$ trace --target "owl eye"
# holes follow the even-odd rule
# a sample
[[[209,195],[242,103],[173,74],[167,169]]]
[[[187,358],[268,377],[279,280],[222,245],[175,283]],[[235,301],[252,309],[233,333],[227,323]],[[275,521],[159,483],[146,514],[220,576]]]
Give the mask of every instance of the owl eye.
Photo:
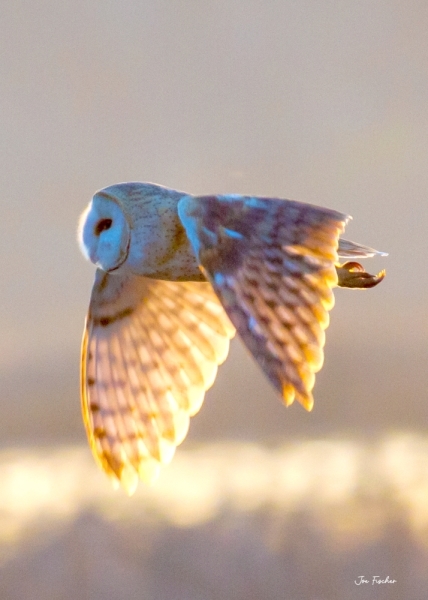
[[[98,236],[104,231],[110,229],[110,228],[112,224],[112,219],[108,218],[104,218],[106,219],[102,219],[95,225],[94,232],[95,235]]]

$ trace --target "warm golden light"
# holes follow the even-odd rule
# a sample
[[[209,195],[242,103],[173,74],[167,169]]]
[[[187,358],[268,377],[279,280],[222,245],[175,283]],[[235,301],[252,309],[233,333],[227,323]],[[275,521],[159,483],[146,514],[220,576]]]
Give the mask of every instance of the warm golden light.
[[[306,510],[336,542],[357,543],[361,536],[381,534],[388,525],[386,516],[393,507],[408,516],[408,525],[418,537],[427,544],[428,514],[428,437],[396,432],[373,444],[356,440],[323,440],[295,442],[271,449],[259,445],[238,443],[219,443],[181,450],[153,487],[141,486],[131,499],[120,490],[113,490],[108,480],[96,467],[86,447],[62,447],[50,449],[5,450],[0,455],[0,479],[3,483],[0,498],[0,545],[3,557],[9,556],[19,541],[31,533],[55,531],[60,524],[71,520],[84,511],[97,512],[108,520],[135,521],[161,521],[176,526],[192,527],[216,518],[224,509],[239,512],[264,511],[282,515],[281,519],[286,521],[297,511]],[[388,511],[382,509],[387,503]]]

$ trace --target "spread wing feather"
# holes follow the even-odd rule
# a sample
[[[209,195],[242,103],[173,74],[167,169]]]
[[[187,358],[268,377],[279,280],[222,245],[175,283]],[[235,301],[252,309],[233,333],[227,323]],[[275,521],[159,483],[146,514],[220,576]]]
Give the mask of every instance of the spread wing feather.
[[[324,332],[329,322],[328,312],[334,305],[332,289],[337,283],[336,263],[339,237],[347,220],[346,216],[338,212],[292,201],[238,196],[211,196],[196,198],[188,196],[179,202],[179,215],[207,277],[211,282],[231,320],[245,344],[288,405],[296,399],[309,411],[313,405],[312,391],[316,373],[321,368],[323,361]]]
[[[82,345],[81,383],[82,389],[82,407],[86,430],[93,453],[104,470],[130,493],[135,489],[139,477],[147,482],[155,479],[162,464],[167,464],[173,456],[176,446],[182,442],[187,433],[190,417],[199,410],[206,390],[212,385],[219,365],[225,360],[234,330],[210,284],[205,282],[175,282],[155,280],[136,276],[111,275],[97,270]]]

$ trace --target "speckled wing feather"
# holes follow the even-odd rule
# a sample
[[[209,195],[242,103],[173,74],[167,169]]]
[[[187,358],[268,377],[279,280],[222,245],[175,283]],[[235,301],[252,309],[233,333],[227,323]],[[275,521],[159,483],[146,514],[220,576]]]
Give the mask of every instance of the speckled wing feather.
[[[142,277],[113,275],[97,270],[82,345],[81,383],[82,391],[82,408],[88,438],[95,457],[107,474],[120,482],[129,493],[133,492],[140,478],[150,483],[157,476],[160,466],[170,461],[177,445],[181,443],[187,433],[190,417],[199,410],[206,390],[213,384],[218,366],[225,360],[234,330],[211,285],[205,282],[175,282],[155,280]]]
[[[201,264],[240,336],[263,370],[288,405],[296,399],[309,411],[313,405],[312,390],[316,372],[321,368],[323,361],[324,332],[329,322],[328,312],[334,305],[332,289],[337,283],[336,269],[338,240],[348,217],[334,211],[292,201],[234,196],[211,196],[198,198],[186,197],[179,203],[179,214]]]

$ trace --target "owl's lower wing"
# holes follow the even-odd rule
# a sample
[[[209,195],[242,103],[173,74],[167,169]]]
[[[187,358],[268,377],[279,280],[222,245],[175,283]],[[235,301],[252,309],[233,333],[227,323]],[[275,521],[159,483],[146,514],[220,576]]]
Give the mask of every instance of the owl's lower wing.
[[[330,322],[328,312],[334,305],[332,289],[337,283],[336,269],[338,240],[347,220],[347,216],[334,211],[292,201],[262,198],[232,196],[188,197],[179,202],[179,215],[207,277],[211,282],[231,320],[249,350],[288,405],[296,399],[309,411],[313,405],[312,390],[316,374],[323,362],[324,331]]]
[[[210,283],[161,281],[135,276],[113,275],[97,270],[82,345],[81,370],[81,391],[83,416],[88,437],[94,456],[107,474],[119,481],[129,493],[133,492],[140,478],[148,483],[156,478],[161,465],[170,462],[177,445],[182,442],[187,433],[190,417],[200,409],[206,390],[212,385],[219,365],[225,360],[234,330]]]

